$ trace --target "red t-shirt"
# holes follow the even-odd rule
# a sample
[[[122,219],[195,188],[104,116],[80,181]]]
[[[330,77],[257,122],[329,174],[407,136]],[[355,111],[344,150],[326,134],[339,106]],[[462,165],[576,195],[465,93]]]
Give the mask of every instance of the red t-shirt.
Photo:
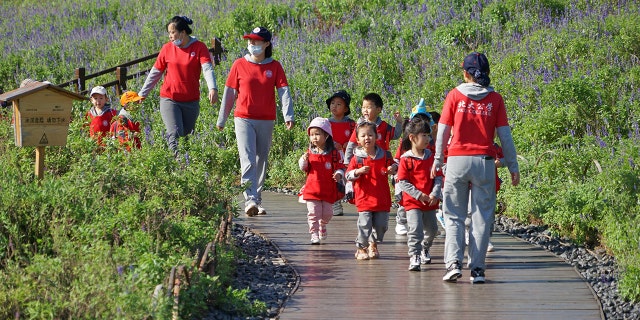
[[[319,154],[309,153],[309,162],[307,172],[307,177],[302,196],[304,200],[319,200],[334,203],[337,198],[337,187],[336,182],[333,178],[334,171],[345,168],[341,155],[337,150],[333,149],[332,152],[325,154]]]
[[[397,180],[405,180],[412,184],[423,193],[429,195],[433,187],[433,181],[430,176],[430,172],[435,158],[431,156],[426,159],[420,159],[413,157],[404,157],[401,157],[397,175]],[[401,204],[406,210],[419,209],[425,211],[438,209],[438,204],[431,206],[424,204],[410,195],[403,191],[402,196]],[[441,174],[441,170],[437,172]]]
[[[210,54],[205,44],[201,41],[197,41],[185,48],[181,48],[170,42],[163,45],[154,65],[154,67],[164,73],[164,81],[160,91],[160,96],[179,102],[185,102],[198,101],[200,98],[200,75],[203,63],[211,62]]]
[[[338,122],[334,122],[330,120],[330,123],[333,136],[332,137],[335,143],[340,143],[343,147],[342,151],[344,152],[354,129],[356,124],[353,120],[349,119],[348,121]]]
[[[288,86],[287,78],[281,65],[278,61],[274,60],[268,63],[262,64],[257,64],[248,61],[243,57],[235,60],[228,75],[225,86],[236,89],[238,93],[234,115],[235,117],[259,120],[276,120],[276,106],[275,89]]]
[[[496,127],[508,126],[506,110],[502,96],[496,92],[489,93],[486,97],[481,100],[473,100],[463,94],[455,87],[447,96],[444,103],[441,117],[439,123],[453,127],[452,138],[450,144],[448,145],[447,156],[460,156],[483,155],[496,156],[495,149],[493,145],[493,139]]]
[[[383,211],[384,212],[389,212],[391,207],[391,194],[388,180],[387,167],[394,164],[393,158],[386,150],[385,156],[378,159],[364,158],[360,158],[361,163],[358,163],[358,156],[353,156],[350,161],[347,171],[354,170],[363,166],[371,166],[371,171],[358,177],[353,183],[355,202],[358,212],[368,211],[373,212]]]
[[[390,143],[391,139],[395,133],[395,127],[391,126],[383,120],[376,127],[377,134],[376,145],[386,151],[389,151]],[[350,138],[349,142],[357,143],[356,131],[354,130]]]

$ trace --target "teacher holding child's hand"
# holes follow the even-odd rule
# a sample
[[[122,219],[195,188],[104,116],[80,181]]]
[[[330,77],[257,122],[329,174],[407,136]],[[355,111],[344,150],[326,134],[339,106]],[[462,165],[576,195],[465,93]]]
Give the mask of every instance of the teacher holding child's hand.
[[[169,42],[163,46],[138,95],[145,98],[164,75],[164,80],[160,92],[160,111],[166,130],[166,136],[168,147],[176,156],[178,152],[178,138],[183,137],[193,132],[200,110],[199,102],[200,98],[200,73],[203,73],[208,89],[208,97],[212,105],[218,102],[218,95],[216,81],[210,52],[205,44],[191,35],[192,30],[189,26],[194,22],[186,16],[174,16],[166,25],[169,38]]]
[[[266,214],[266,210],[261,206],[261,194],[266,176],[267,160],[271,146],[276,114],[276,106],[275,91],[278,93],[286,128],[291,129],[293,125],[293,106],[285,73],[280,63],[272,58],[272,35],[265,27],[257,27],[244,37],[247,41],[248,54],[234,61],[226,81],[217,123],[218,130],[223,129],[235,102],[234,123],[241,168],[241,183],[249,183],[244,192],[245,202],[245,212],[249,217],[258,214]]]

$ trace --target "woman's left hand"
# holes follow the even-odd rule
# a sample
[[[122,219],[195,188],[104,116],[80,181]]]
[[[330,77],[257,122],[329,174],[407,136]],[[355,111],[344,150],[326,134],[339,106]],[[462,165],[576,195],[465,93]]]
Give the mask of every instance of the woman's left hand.
[[[218,103],[218,91],[215,89],[211,89],[210,91],[209,89],[208,97],[212,105],[214,105]]]

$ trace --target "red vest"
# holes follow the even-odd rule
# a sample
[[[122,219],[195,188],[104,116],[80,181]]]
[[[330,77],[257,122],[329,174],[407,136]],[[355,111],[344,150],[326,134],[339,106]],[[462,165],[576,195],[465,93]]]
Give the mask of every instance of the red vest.
[[[429,195],[432,191],[434,182],[430,177],[430,172],[435,158],[431,156],[426,159],[420,159],[413,157],[402,157],[400,160],[400,164],[398,170],[397,179],[407,181],[415,186],[419,190],[425,194]],[[425,211],[434,210],[438,209],[438,204],[431,206],[424,204],[410,195],[403,191],[402,196],[401,204],[406,210],[419,209]]]
[[[359,178],[353,181],[353,185],[355,200],[355,204],[357,208],[358,212],[368,211],[373,212],[383,211],[384,212],[389,212],[391,207],[391,196],[387,171],[387,167],[395,163],[389,151],[385,151],[385,157],[377,159],[364,158],[354,155],[351,160],[347,171],[354,170],[364,166],[370,166],[371,170],[366,174],[361,175]]]
[[[142,148],[141,147],[141,142],[139,138],[136,134],[140,132],[140,122],[135,122],[123,116],[118,116],[116,122],[115,120],[111,126],[110,131],[113,137],[117,138],[122,146],[125,146],[126,150],[130,151],[132,146],[138,149]]]
[[[324,154],[316,154],[309,152],[307,175],[306,183],[302,192],[302,198],[305,200],[319,200],[334,203],[338,197],[337,185],[333,177],[335,170],[344,169],[344,165],[340,156],[337,150],[333,149],[330,153]]]
[[[89,128],[90,136],[94,138],[98,141],[98,144],[102,144],[102,137],[106,136],[110,132],[111,122],[113,117],[117,116],[117,110],[111,109],[98,116],[91,115],[91,112],[87,112],[86,116],[89,122]]]
[[[395,131],[395,127],[390,126],[389,124],[384,121],[380,121],[382,122],[378,125],[376,127],[377,134],[376,145],[386,151],[388,152],[391,139],[394,135]],[[349,141],[352,142],[357,143],[356,131],[354,130]]]
[[[344,146],[342,152],[344,152],[354,129],[356,124],[352,119],[348,121],[338,122],[330,122],[331,127],[333,135],[332,137],[335,143],[339,143]]]

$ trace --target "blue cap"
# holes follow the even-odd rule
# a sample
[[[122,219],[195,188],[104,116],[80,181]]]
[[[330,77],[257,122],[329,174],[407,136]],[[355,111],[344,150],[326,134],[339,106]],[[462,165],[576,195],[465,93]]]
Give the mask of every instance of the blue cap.
[[[423,98],[421,98],[419,103],[415,106],[412,109],[412,111],[410,115],[410,119],[412,119],[418,114],[422,114],[426,116],[429,120],[430,127],[431,126],[436,125],[432,118],[430,113],[428,112]]]

